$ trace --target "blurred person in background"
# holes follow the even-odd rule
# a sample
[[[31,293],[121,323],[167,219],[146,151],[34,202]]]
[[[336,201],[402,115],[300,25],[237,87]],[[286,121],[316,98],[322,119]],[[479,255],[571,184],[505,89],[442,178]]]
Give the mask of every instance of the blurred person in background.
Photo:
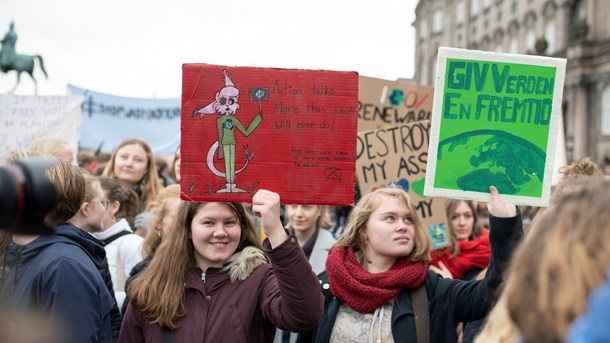
[[[311,266],[313,271],[316,275],[326,270],[326,260],[330,249],[336,241],[329,229],[335,224],[331,221],[328,207],[323,205],[302,205],[290,204],[285,206],[284,212],[288,222],[287,229],[295,235],[299,244],[303,250]],[[278,329],[276,334],[275,343],[294,343],[297,339],[298,334],[284,331]]]
[[[135,192],[116,179],[104,177],[98,177],[104,197],[108,203],[108,207],[103,218],[102,229],[92,233],[96,238],[104,242],[104,247],[106,251],[114,293],[119,308],[123,307],[124,300],[126,296],[125,291],[125,284],[133,267],[142,261],[142,247],[144,239],[134,233],[127,219],[132,216],[139,206],[139,201]]]
[[[74,153],[68,142],[65,140],[60,138],[44,137],[36,140],[32,143],[28,149],[30,151],[38,152],[43,154],[57,157],[65,160],[69,162],[74,162]]]
[[[67,222],[78,213],[84,201],[86,192],[86,180],[79,168],[64,160],[58,158],[55,163],[47,169],[46,174],[57,192],[58,200],[56,206],[46,217],[45,221],[47,225],[54,228],[54,234],[41,236],[13,234],[14,243],[7,248],[5,276],[0,287],[0,298],[5,301],[12,320],[19,321],[33,311],[46,315],[53,328],[36,328],[40,331],[61,332],[64,342],[112,342],[110,314],[115,303],[103,280],[100,271],[106,253],[97,240],[87,233]]]

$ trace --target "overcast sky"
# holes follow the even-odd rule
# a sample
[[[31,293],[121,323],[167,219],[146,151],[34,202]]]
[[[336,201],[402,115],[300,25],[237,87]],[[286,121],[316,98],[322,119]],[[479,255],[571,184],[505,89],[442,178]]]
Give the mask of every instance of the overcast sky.
[[[18,38],[16,47],[17,53],[43,56],[49,79],[45,80],[39,66],[35,67],[34,75],[39,82],[38,95],[64,95],[68,84],[101,92],[131,97],[178,98],[181,94],[181,63],[206,63],[233,66],[246,66],[356,71],[363,75],[394,80],[400,77],[413,77],[414,59],[414,30],[411,25],[417,0],[380,0],[374,1],[332,0],[282,1],[225,0],[219,1],[195,0],[120,0],[2,0],[0,16],[0,39],[8,30],[10,21],[14,20]],[[9,91],[17,81],[15,71],[0,75],[0,94]],[[34,84],[26,73],[22,73],[22,80],[14,94],[34,94]]]

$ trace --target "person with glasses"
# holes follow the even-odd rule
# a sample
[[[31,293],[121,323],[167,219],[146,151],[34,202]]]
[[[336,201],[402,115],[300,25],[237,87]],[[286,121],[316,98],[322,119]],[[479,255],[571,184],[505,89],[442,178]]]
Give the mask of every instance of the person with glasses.
[[[139,201],[136,193],[117,179],[105,177],[99,177],[102,193],[107,205],[107,209],[104,213],[101,230],[93,233],[94,236],[104,242],[115,294],[119,308],[123,309],[123,303],[126,297],[125,286],[127,280],[133,267],[143,260],[142,251],[144,239],[140,236],[135,234],[126,218],[132,217],[139,207]]]
[[[4,304],[12,322],[21,323],[31,317],[33,312],[42,315],[51,325],[38,327],[34,330],[47,333],[52,337],[54,332],[61,328],[57,334],[62,335],[57,341],[62,342],[91,342],[108,343],[112,341],[111,318],[113,308],[118,312],[118,308],[100,273],[105,260],[105,251],[98,240],[75,226],[72,222],[83,209],[86,200],[92,201],[99,193],[87,199],[88,189],[86,179],[79,168],[64,160],[57,159],[53,165],[47,169],[46,173],[58,196],[57,204],[45,218],[46,225],[54,228],[54,233],[47,235],[13,235],[13,243],[6,250],[6,274],[0,286],[0,303]],[[90,203],[92,210],[94,205],[103,210],[102,205]],[[12,334],[2,331],[3,337]]]
[[[69,221],[69,223],[93,236],[100,245],[104,247],[104,243],[98,240],[100,238],[95,237],[95,233],[99,232],[104,229],[104,220],[109,204],[102,189],[100,181],[85,170],[81,168],[85,181],[85,197],[79,208],[77,213]],[[111,315],[111,321],[112,335],[114,342],[118,337],[122,320],[119,306],[114,291],[114,280],[112,276],[112,271],[110,267],[110,262],[105,254],[102,263],[98,269],[106,285],[106,287],[111,294],[114,302]]]

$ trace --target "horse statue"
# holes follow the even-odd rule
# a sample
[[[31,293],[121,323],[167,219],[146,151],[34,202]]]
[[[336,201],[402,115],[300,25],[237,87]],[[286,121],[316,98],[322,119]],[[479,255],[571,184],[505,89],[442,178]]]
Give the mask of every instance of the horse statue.
[[[2,46],[0,50],[0,70],[4,73],[11,71],[17,71],[17,82],[13,88],[8,92],[12,94],[20,83],[20,77],[22,72],[27,72],[35,83],[35,95],[37,92],[37,82],[33,75],[35,63],[34,64],[34,59],[39,60],[40,68],[47,79],[48,75],[45,69],[42,56],[38,55],[31,55],[17,54],[15,51],[17,36],[14,31],[14,23],[11,21],[8,31],[5,36],[0,42]]]

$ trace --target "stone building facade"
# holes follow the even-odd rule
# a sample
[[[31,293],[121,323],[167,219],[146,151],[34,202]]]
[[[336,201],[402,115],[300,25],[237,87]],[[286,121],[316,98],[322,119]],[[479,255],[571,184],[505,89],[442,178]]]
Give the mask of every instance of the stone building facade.
[[[416,18],[413,24],[416,32],[414,81],[424,84],[433,84],[438,47],[442,46],[520,54],[535,54],[567,58],[566,76],[562,108],[565,126],[567,158],[568,163],[589,155],[595,161],[603,163],[606,158],[610,164],[610,0],[420,0],[416,8]]]

